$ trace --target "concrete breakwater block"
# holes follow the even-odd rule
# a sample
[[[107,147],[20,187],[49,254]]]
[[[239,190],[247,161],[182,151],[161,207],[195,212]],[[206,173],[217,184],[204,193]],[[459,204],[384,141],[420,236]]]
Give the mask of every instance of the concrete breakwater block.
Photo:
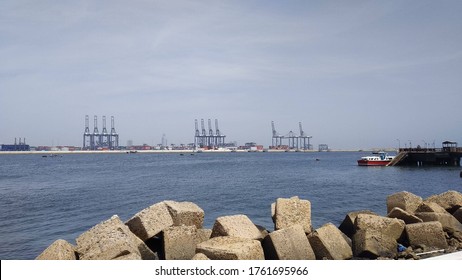
[[[76,260],[76,253],[73,245],[66,241],[61,239],[59,239],[54,242],[39,255],[36,259],[37,260]]]
[[[432,222],[428,222],[418,223],[406,225],[405,229],[409,242],[411,246],[419,247],[423,246],[434,249],[447,249],[448,245],[445,236],[441,223],[437,221]]]
[[[441,206],[442,207],[451,214],[455,212],[458,208],[462,207],[462,193],[455,191],[451,190],[440,194],[431,196],[424,200],[427,202],[434,202]]]
[[[231,236],[258,240],[263,238],[262,234],[255,224],[245,215],[234,215],[230,216],[225,216],[217,218],[212,229],[211,237],[226,236]]]
[[[340,230],[346,235],[351,239],[353,235],[356,231],[355,224],[356,219],[359,214],[367,214],[374,215],[378,216],[378,214],[368,210],[361,210],[359,211],[354,211],[347,214],[342,222],[339,227]]]
[[[422,197],[416,195],[406,191],[395,193],[393,194],[388,196],[386,201],[387,205],[387,213],[389,213],[393,208],[397,207],[411,214],[413,214],[419,206],[423,201]]]
[[[201,243],[197,245],[196,253],[202,253],[212,260],[264,260],[264,253],[260,241],[237,237],[231,236],[221,236],[219,237],[212,238],[209,240]]]
[[[369,230],[379,232],[384,235],[388,236],[396,241],[402,237],[405,225],[404,221],[395,218],[391,218],[373,215],[367,214],[359,214],[356,219],[355,224],[356,230]]]
[[[130,231],[128,227],[121,221],[116,214],[109,219],[93,227],[76,238],[76,250],[81,260],[102,260],[125,259],[156,259],[157,257],[146,245],[146,244]]]
[[[452,232],[457,231],[462,232],[462,224],[452,215],[446,212],[446,213],[424,212],[420,212],[415,214],[425,222],[437,221],[440,222],[443,227],[444,232],[445,231],[450,231]]]
[[[188,202],[164,201],[172,218],[174,226],[179,226],[183,225],[188,226],[194,226],[199,229],[203,227],[204,216],[204,212],[198,205],[194,204],[196,203]]]
[[[164,255],[166,260],[189,260],[193,258],[196,253],[196,248],[197,244],[204,242],[210,238],[210,231],[205,231],[201,229],[198,229],[194,226],[183,226],[173,226],[166,229],[163,232]]]
[[[352,238],[353,256],[361,258],[366,258],[375,259],[379,257],[391,258],[395,258],[397,254],[397,250],[398,240],[405,239],[404,232],[405,225],[404,221],[396,218],[391,218],[367,214],[359,214],[356,219],[355,223],[356,231]]]
[[[211,237],[212,230],[210,229],[197,229],[196,234],[196,236],[199,241],[199,243],[203,242],[210,239]]]
[[[445,209],[438,204],[434,202],[424,201],[417,209],[415,212],[417,213],[422,212],[429,212],[444,213],[448,213]]]
[[[396,218],[405,222],[405,224],[409,224],[423,222],[423,220],[417,216],[409,213],[401,209],[402,208],[395,207],[388,213],[387,217],[392,218]]]
[[[347,238],[336,226],[331,223],[328,223],[317,229],[311,234],[309,236],[309,241],[313,249],[317,259],[342,260],[351,259],[353,255],[351,246],[348,243],[346,239]]]
[[[263,247],[266,259],[275,260],[315,260],[316,257],[302,226],[300,225],[294,225],[293,227],[278,230],[268,234],[263,241]]]
[[[398,246],[397,240],[387,235],[382,232],[372,229],[360,229],[362,230],[357,230],[352,239],[353,249],[353,254],[355,257],[364,258],[375,259],[379,257],[394,258],[397,254],[397,244]]]
[[[130,219],[126,223],[126,224],[134,234],[144,241],[148,240],[158,234],[163,230],[169,227],[174,225],[174,223],[167,206],[164,202],[160,202],[146,208],[136,214]]]
[[[296,196],[291,198],[278,198],[274,208],[274,212],[275,230],[287,228],[299,224],[303,226],[305,233],[311,233],[312,229],[311,220],[311,202],[307,200],[301,200]]]

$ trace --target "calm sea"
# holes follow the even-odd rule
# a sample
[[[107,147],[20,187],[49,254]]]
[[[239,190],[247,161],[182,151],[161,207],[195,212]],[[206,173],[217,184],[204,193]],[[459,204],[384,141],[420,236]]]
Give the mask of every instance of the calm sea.
[[[142,209],[163,200],[190,201],[200,206],[205,212],[205,227],[211,228],[216,218],[223,215],[246,214],[255,223],[273,230],[270,206],[277,198],[297,196],[311,201],[313,226],[318,227],[330,221],[338,226],[348,212],[357,210],[368,209],[384,215],[386,211],[386,196],[396,192],[405,190],[424,197],[450,190],[462,191],[462,180],[459,176],[460,167],[358,167],[355,160],[369,153],[355,152],[325,152],[321,153],[248,153],[150,154],[111,154],[65,155],[46,159],[40,155],[0,155],[0,259],[33,259],[56,239],[64,239],[74,244],[76,237],[96,224],[116,214],[125,221]]]

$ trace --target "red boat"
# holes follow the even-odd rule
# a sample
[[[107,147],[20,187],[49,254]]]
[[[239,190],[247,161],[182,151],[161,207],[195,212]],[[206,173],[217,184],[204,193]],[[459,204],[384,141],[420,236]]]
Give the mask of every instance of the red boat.
[[[394,156],[390,156],[385,152],[377,152],[372,156],[368,156],[362,157],[357,161],[359,166],[386,166],[393,160]]]

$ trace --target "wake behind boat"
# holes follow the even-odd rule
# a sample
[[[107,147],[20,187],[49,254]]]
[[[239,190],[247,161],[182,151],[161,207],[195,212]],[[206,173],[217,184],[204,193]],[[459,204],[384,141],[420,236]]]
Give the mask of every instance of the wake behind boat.
[[[385,166],[393,160],[394,156],[389,156],[386,152],[380,151],[382,152],[375,152],[373,156],[368,156],[362,157],[357,161],[359,166]]]

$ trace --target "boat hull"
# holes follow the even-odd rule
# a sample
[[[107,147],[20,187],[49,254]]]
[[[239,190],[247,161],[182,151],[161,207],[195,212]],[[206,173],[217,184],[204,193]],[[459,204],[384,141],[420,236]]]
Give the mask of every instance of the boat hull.
[[[390,160],[359,160],[357,161],[359,166],[386,166],[389,162],[390,164]]]

